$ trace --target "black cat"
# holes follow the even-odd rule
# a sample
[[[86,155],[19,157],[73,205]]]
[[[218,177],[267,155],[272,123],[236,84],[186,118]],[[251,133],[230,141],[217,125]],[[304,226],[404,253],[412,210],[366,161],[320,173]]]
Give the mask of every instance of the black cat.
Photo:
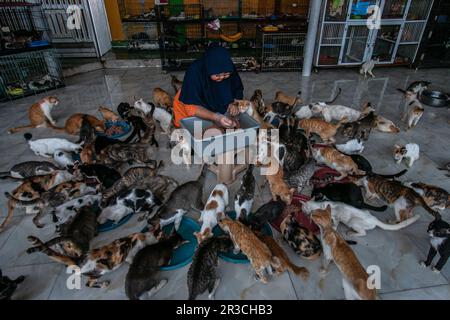
[[[437,253],[439,253],[440,257],[436,265],[431,267],[432,271],[439,273],[442,269],[446,263],[450,256],[450,224],[440,219],[437,219],[429,224],[427,231],[430,237],[430,249],[426,261],[421,261],[420,264],[425,267],[430,266],[433,260]]]
[[[312,197],[319,201],[325,198],[330,201],[342,202],[357,208],[362,209],[367,209],[375,211],[384,211],[388,208],[386,205],[381,207],[375,207],[365,203],[364,200],[363,194],[360,187],[352,183],[333,183],[321,188],[315,188],[312,193]]]
[[[106,189],[110,188],[114,183],[122,177],[118,171],[114,169],[101,164],[90,164],[86,165],[80,165],[77,167],[84,177],[90,178],[94,177],[98,179],[102,186]]]
[[[134,108],[128,103],[127,102],[123,102],[118,105],[117,110],[118,114],[120,115],[123,120],[126,120],[128,116]]]
[[[389,175],[385,175],[377,174],[372,171],[372,167],[370,163],[366,158],[361,155],[357,154],[346,154],[346,155],[351,157],[360,170],[364,171],[367,174],[371,174],[383,177],[389,179],[397,178],[403,176],[407,171],[406,169],[399,172],[395,174]]]
[[[87,116],[86,114],[82,116],[82,124],[80,128],[79,136],[79,140],[75,143],[80,144],[78,143],[84,142],[85,145],[92,142],[95,138],[95,130],[90,123],[87,118],[88,114]]]
[[[12,280],[8,277],[7,276],[3,276],[2,271],[0,268],[0,300],[10,300],[12,296],[17,288],[18,284],[22,283],[24,281],[25,277],[26,276],[21,276],[14,280]]]
[[[269,222],[269,223],[276,219],[282,213],[286,206],[284,202],[279,199],[276,201],[271,200],[271,201],[261,206],[256,212],[249,214],[245,222],[252,230],[260,231],[265,223]]]
[[[216,270],[218,263],[218,253],[231,251],[234,248],[233,243],[229,237],[221,236],[223,237],[216,237],[210,238],[202,242],[196,251],[191,265],[188,272],[187,282],[189,294],[189,300],[194,300],[199,295],[208,290],[210,300],[214,297],[215,292],[221,280],[216,275]]]

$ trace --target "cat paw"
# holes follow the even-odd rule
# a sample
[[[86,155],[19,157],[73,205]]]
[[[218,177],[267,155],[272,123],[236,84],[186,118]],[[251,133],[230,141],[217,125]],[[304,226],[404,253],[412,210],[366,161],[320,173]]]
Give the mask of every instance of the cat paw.
[[[103,281],[100,286],[100,288],[105,288],[109,287],[110,283],[110,282],[108,279],[107,281]]]
[[[321,267],[319,270],[319,274],[323,277],[327,275],[328,274],[328,270],[325,268]]]
[[[425,267],[425,268],[428,267],[428,266],[425,261],[419,261],[420,266]]]
[[[239,254],[241,250],[239,249],[233,249],[233,253],[234,255],[238,255]]]
[[[434,266],[432,266],[431,269],[434,273],[440,274],[441,271],[439,270]]]

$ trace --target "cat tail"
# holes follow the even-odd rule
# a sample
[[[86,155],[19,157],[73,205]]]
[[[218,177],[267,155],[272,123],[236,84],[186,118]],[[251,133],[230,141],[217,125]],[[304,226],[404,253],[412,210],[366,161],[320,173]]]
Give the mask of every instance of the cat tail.
[[[9,129],[8,132],[10,134],[11,134],[15,133],[24,129],[31,128],[35,128],[35,126],[30,124],[29,125],[21,126]]]
[[[31,205],[40,204],[42,203],[42,199],[38,198],[31,200],[21,200],[14,197],[14,196],[7,192],[4,193],[4,194],[7,199],[13,201],[15,204],[27,206]]]
[[[208,166],[207,164],[203,164],[202,170],[200,175],[197,180],[197,182],[198,182],[203,185],[205,180],[206,175],[208,171]]]
[[[300,267],[294,264],[289,260],[287,263],[290,270],[296,274],[298,276],[304,280],[304,281],[308,279],[310,273],[309,273],[308,269],[304,267]]]
[[[8,172],[0,172],[0,179],[4,179],[11,178],[9,170]]]
[[[46,124],[47,127],[60,132],[65,132],[65,128],[61,127],[57,127],[54,125],[46,118],[45,120]]]
[[[379,212],[382,212],[387,210],[388,206],[385,205],[380,207],[371,206],[371,205],[364,203],[362,203],[361,206],[362,209],[366,209]]]
[[[404,170],[403,170],[395,174],[389,175],[383,175],[377,174],[378,176],[389,179],[393,178],[397,178],[402,176],[407,173],[408,170],[406,169]]]
[[[392,231],[396,231],[405,228],[410,225],[417,221],[420,217],[420,215],[415,215],[415,216],[400,222],[396,224],[388,224],[381,221],[375,218],[377,226],[384,230]]]
[[[398,91],[405,94],[407,93],[407,91],[403,89],[397,88]]]
[[[340,88],[338,88],[338,93],[336,95],[331,101],[325,102],[327,104],[331,104],[335,102],[342,92],[342,89]]]

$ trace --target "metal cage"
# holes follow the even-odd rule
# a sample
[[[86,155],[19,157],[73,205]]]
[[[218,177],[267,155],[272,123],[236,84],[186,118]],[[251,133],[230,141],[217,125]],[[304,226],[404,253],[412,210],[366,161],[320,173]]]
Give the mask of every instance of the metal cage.
[[[120,14],[122,21],[157,21],[157,14],[155,8],[155,0],[118,0],[118,5]]]
[[[306,37],[306,33],[262,33],[262,46],[261,69],[262,71],[293,70],[300,70],[302,66],[303,57],[304,41]]]
[[[5,100],[18,98],[42,92],[64,86],[61,65],[59,57],[54,49],[47,49],[45,50],[33,51],[1,56],[0,59],[0,100]]]

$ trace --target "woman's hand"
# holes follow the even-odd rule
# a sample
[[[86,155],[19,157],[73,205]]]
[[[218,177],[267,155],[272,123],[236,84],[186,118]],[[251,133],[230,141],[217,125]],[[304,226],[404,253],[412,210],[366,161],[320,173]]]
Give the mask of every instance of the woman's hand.
[[[227,117],[223,115],[219,114],[217,114],[216,122],[221,126],[225,128],[233,128],[235,125],[234,121]]]
[[[229,104],[228,109],[229,110],[227,110],[231,117],[232,116],[237,116],[240,112],[239,107],[236,103],[232,102],[234,103]]]

